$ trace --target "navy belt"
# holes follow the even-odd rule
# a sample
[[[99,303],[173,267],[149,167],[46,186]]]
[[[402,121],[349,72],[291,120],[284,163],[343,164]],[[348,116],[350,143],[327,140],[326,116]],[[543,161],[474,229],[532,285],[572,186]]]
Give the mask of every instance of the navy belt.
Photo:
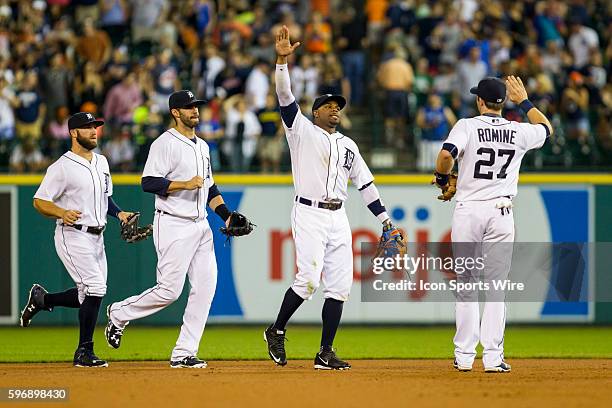
[[[334,202],[320,202],[311,200],[300,196],[296,196],[295,201],[305,205],[334,211],[339,210],[342,206],[342,201]]]
[[[68,226],[76,229],[81,231],[96,235],[101,235],[105,229],[104,225],[103,227],[86,226],[78,224],[69,225],[63,224],[66,226]]]

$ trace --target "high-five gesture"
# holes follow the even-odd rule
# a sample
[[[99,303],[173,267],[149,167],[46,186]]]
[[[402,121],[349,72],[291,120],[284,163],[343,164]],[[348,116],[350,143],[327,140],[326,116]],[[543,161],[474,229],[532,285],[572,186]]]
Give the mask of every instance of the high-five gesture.
[[[283,25],[279,30],[276,35],[276,40],[275,47],[277,55],[277,63],[282,64],[286,63],[286,57],[292,54],[295,50],[300,44],[300,42],[296,42],[293,44],[291,44],[289,30],[287,26]]]
[[[527,92],[520,78],[521,77],[509,76],[506,78],[507,96],[513,103],[518,104],[529,98],[528,97]]]

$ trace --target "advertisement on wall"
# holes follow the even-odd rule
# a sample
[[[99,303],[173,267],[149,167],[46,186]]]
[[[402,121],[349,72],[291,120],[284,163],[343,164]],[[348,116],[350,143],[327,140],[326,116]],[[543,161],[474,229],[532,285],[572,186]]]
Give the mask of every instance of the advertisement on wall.
[[[293,281],[296,271],[294,246],[292,237],[290,215],[294,202],[293,187],[284,186],[258,186],[224,191],[224,196],[230,207],[237,208],[258,225],[254,234],[234,240],[228,245],[220,235],[215,241],[219,272],[217,293],[211,312],[212,317],[219,321],[267,322],[274,318],[284,293]],[[407,291],[405,301],[368,301],[362,297],[362,285],[371,285],[372,274],[362,270],[370,263],[369,259],[362,259],[364,244],[377,244],[381,231],[381,224],[367,209],[356,190],[350,188],[350,196],[346,203],[346,211],[351,225],[353,246],[353,285],[350,298],[344,308],[343,321],[358,323],[426,323],[454,321],[454,303],[450,301],[438,301],[435,294],[424,291]],[[592,241],[592,187],[568,186],[521,186],[514,201],[515,241],[523,243],[586,243]],[[380,193],[394,224],[404,231],[410,245],[444,242],[450,242],[450,232],[454,203],[443,203],[434,199],[435,192],[430,188],[417,186],[379,186]],[[593,305],[584,295],[571,302],[560,302],[554,290],[544,290],[538,295],[508,305],[508,321],[527,322],[558,321],[570,322],[591,321],[593,317]],[[293,322],[319,323],[323,299],[321,287],[310,301],[305,303],[294,316]],[[592,266],[587,255],[581,264],[579,292],[589,293],[592,280]],[[546,280],[559,280],[558,273],[564,266],[552,261],[543,273]],[[434,281],[442,279],[440,270],[426,271],[427,279]],[[210,217],[211,225],[215,231],[220,225],[216,217]],[[540,248],[538,245],[523,245],[523,248]],[[556,247],[547,251],[559,252]],[[566,217],[569,210],[573,216]]]

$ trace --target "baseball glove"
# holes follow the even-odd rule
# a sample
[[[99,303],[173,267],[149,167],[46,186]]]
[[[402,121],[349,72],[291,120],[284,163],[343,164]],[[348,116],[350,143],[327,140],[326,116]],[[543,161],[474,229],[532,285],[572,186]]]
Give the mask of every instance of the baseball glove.
[[[132,243],[140,241],[146,239],[152,235],[153,229],[152,225],[150,224],[143,227],[139,227],[139,221],[140,213],[136,212],[129,216],[126,222],[121,224],[121,229],[120,233],[122,239],[128,243]]]
[[[387,257],[394,257],[399,254],[402,257],[406,254],[407,250],[406,242],[402,232],[390,223],[383,225],[383,231],[381,236],[375,253],[374,258]]]
[[[238,212],[235,211],[231,213],[228,226],[220,228],[221,233],[222,233],[228,237],[234,237],[247,235],[251,233],[256,225],[250,222],[245,216]]]
[[[456,172],[452,172],[449,177],[447,184],[443,186],[441,186],[435,182],[435,178],[433,184],[440,188],[443,193],[436,198],[442,201],[449,201],[453,198],[456,193],[457,189],[457,184],[458,176]]]

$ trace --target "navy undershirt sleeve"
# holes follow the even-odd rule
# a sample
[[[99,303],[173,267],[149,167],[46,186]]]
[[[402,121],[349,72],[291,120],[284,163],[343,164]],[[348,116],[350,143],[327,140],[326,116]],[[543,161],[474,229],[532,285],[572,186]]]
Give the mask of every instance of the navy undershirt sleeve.
[[[171,181],[163,177],[157,177],[147,176],[141,178],[141,186],[143,191],[166,197],[168,194],[168,188],[171,182]]]
[[[290,105],[286,106],[281,106],[280,109],[281,116],[283,121],[288,128],[291,128],[299,109],[296,101],[293,101]]]
[[[117,205],[112,198],[112,196],[108,196],[108,207],[107,214],[113,217],[118,218],[118,214],[122,211]]]

